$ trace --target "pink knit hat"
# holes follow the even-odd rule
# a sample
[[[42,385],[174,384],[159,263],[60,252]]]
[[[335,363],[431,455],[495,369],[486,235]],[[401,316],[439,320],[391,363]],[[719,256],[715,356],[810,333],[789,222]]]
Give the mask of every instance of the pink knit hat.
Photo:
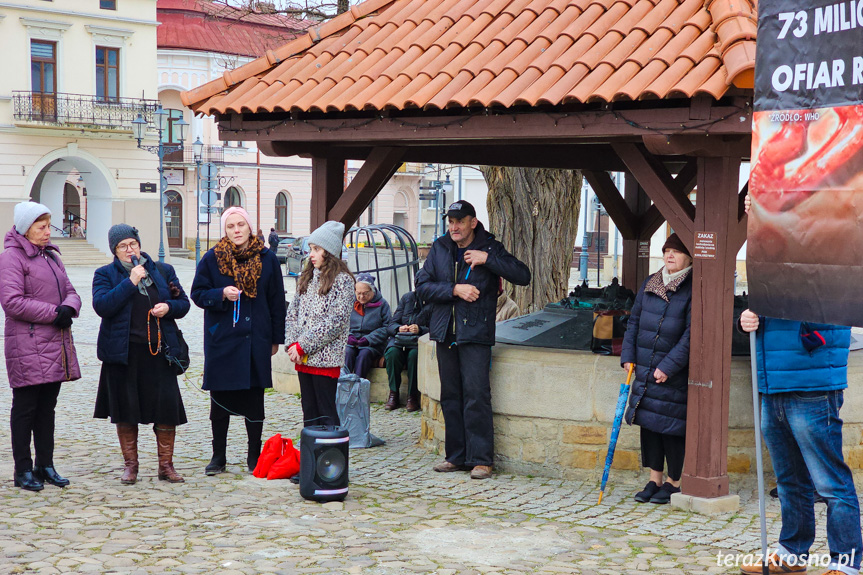
[[[221,216],[221,228],[222,236],[225,236],[226,232],[225,229],[226,225],[226,221],[228,217],[234,214],[238,214],[242,216],[246,221],[251,230],[252,225],[250,217],[248,213],[244,208],[237,206],[233,206],[224,211]]]

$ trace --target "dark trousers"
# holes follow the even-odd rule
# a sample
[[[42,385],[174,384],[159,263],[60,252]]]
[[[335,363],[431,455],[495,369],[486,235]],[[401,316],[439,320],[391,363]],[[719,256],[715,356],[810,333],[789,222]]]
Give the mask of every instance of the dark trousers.
[[[445,343],[437,343],[436,349],[441,385],[441,407],[446,426],[445,439],[446,458],[450,463],[471,467],[479,465],[493,466],[494,453],[493,422],[489,373],[491,358],[491,346],[479,344],[467,344],[453,345],[449,337]]]
[[[656,471],[662,472],[667,467],[667,476],[674,481],[680,481],[684,462],[685,446],[685,437],[658,433],[641,427],[641,437],[642,465]]]
[[[55,418],[55,409],[61,385],[58,381],[57,383],[41,384],[12,389],[13,398],[10,419],[12,448],[16,474],[33,469],[30,447],[32,437],[35,453],[35,462],[37,466],[53,466]]]
[[[349,373],[356,374],[362,378],[366,378],[369,371],[374,367],[376,362],[380,355],[376,350],[368,347],[364,347],[346,346],[345,353],[345,367]]]
[[[418,394],[417,384],[418,348],[389,347],[384,354],[390,389],[391,392],[398,393],[401,382],[401,373],[403,369],[407,368],[407,373],[409,385],[408,394],[414,396]]]
[[[301,402],[303,413],[304,427],[319,425],[341,425],[336,407],[336,394],[338,382],[337,378],[298,372],[301,394]]]

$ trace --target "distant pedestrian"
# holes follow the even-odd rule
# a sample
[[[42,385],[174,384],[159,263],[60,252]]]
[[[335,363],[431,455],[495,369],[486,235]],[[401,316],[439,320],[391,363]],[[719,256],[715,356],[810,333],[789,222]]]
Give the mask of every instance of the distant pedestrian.
[[[257,237],[260,241],[261,243],[266,245],[267,241],[264,234],[262,229],[259,228],[257,233]]]
[[[77,221],[72,224],[71,233],[71,237],[78,239],[85,238],[85,234],[83,229]]]
[[[420,410],[420,398],[417,384],[418,366],[418,338],[429,332],[430,306],[423,306],[415,291],[403,295],[389,323],[387,330],[389,337],[384,355],[390,390],[384,409],[391,411],[398,408],[400,403],[399,392],[403,370],[407,370],[408,382],[408,393],[405,411],[412,412]]]
[[[275,228],[271,228],[270,233],[268,237],[268,242],[270,250],[276,253],[279,244],[281,240],[280,237],[276,231]]]
[[[205,356],[203,389],[210,391],[210,413],[213,455],[205,469],[206,475],[215,475],[227,469],[227,437],[231,415],[244,417],[248,441],[247,466],[250,472],[256,467],[261,450],[261,436],[265,417],[264,404],[264,389],[272,387],[271,358],[285,340],[285,305],[284,286],[279,263],[274,253],[257,237],[252,235],[251,220],[245,209],[236,206],[228,209],[221,216],[222,239],[202,257],[193,282],[191,297],[196,304],[204,310],[204,350]]]
[[[172,465],[177,426],[185,424],[187,420],[175,369],[167,356],[169,350],[180,349],[175,322],[167,320],[183,318],[191,306],[172,266],[156,262],[142,250],[137,228],[122,223],[110,227],[108,234],[109,246],[115,257],[113,262],[96,270],[93,281],[93,308],[102,319],[97,342],[97,356],[103,362],[96,399],[94,418],[109,419],[116,425],[118,438],[124,459],[124,471],[120,482],[129,485],[136,483],[139,469],[138,454],[138,424],[152,424],[157,443],[158,465],[158,479],[177,484],[184,481]]]
[[[55,469],[53,460],[55,419],[55,407],[62,382],[80,379],[80,371],[71,333],[72,320],[78,316],[82,302],[70,281],[59,256],[59,250],[51,242],[51,213],[46,206],[32,202],[23,202],[14,207],[14,227],[6,234],[4,242],[5,251],[0,255],[0,303],[6,315],[4,340],[7,376],[12,389],[11,434],[15,486],[32,491],[40,491],[46,482],[62,488],[69,484],[69,480],[59,475]],[[31,437],[35,448],[35,467],[30,452]]]
[[[528,285],[531,275],[529,268],[506,250],[476,217],[476,210],[468,201],[459,201],[450,205],[447,213],[449,233],[435,241],[422,268],[416,278],[417,294],[427,305],[431,302],[430,337],[435,342],[441,386],[441,405],[446,427],[445,443],[446,460],[433,468],[440,473],[471,469],[471,477],[475,479],[491,478],[494,455],[494,436],[490,381],[491,347],[495,342],[495,322],[498,281],[500,277],[517,285]]]
[[[286,325],[287,354],[297,369],[300,386],[304,425],[339,425],[339,417],[336,408],[336,390],[341,368],[343,364],[351,312],[354,299],[354,278],[341,257],[344,232],[344,223],[328,220],[308,237],[310,249],[309,263],[299,276],[296,292],[289,308]]]
[[[347,371],[365,378],[387,347],[388,335],[387,330],[391,316],[390,306],[375,285],[375,280],[371,274],[363,273],[356,276],[355,291],[355,299],[350,319],[350,328],[345,353],[345,367]]]

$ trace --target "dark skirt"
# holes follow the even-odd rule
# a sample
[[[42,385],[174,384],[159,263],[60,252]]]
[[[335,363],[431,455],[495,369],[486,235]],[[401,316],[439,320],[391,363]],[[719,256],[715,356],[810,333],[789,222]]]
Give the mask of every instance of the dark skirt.
[[[232,415],[243,417],[254,422],[261,422],[265,419],[264,400],[264,387],[254,387],[246,390],[210,391],[211,402],[210,419],[215,420],[224,418]]]
[[[151,355],[147,344],[130,342],[129,346],[128,365],[103,363],[99,383],[94,414],[95,418],[110,418],[112,423],[138,424],[148,424],[152,423],[173,426],[185,424],[187,419],[174,368],[169,364],[162,353],[155,356]]]

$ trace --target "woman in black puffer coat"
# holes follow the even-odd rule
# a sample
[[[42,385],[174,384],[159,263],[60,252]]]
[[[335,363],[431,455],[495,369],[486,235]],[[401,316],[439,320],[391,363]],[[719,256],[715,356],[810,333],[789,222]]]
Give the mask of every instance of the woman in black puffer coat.
[[[642,465],[650,468],[650,480],[642,491],[635,495],[636,501],[662,504],[670,502],[671,494],[679,492],[684,458],[686,420],[692,286],[691,272],[692,257],[676,234],[672,234],[663,247],[664,267],[646,279],[636,298],[627,327],[621,357],[621,364],[627,371],[633,363],[635,379],[625,417],[627,424],[638,424],[641,428]],[[663,482],[663,471],[667,464],[668,481]]]

